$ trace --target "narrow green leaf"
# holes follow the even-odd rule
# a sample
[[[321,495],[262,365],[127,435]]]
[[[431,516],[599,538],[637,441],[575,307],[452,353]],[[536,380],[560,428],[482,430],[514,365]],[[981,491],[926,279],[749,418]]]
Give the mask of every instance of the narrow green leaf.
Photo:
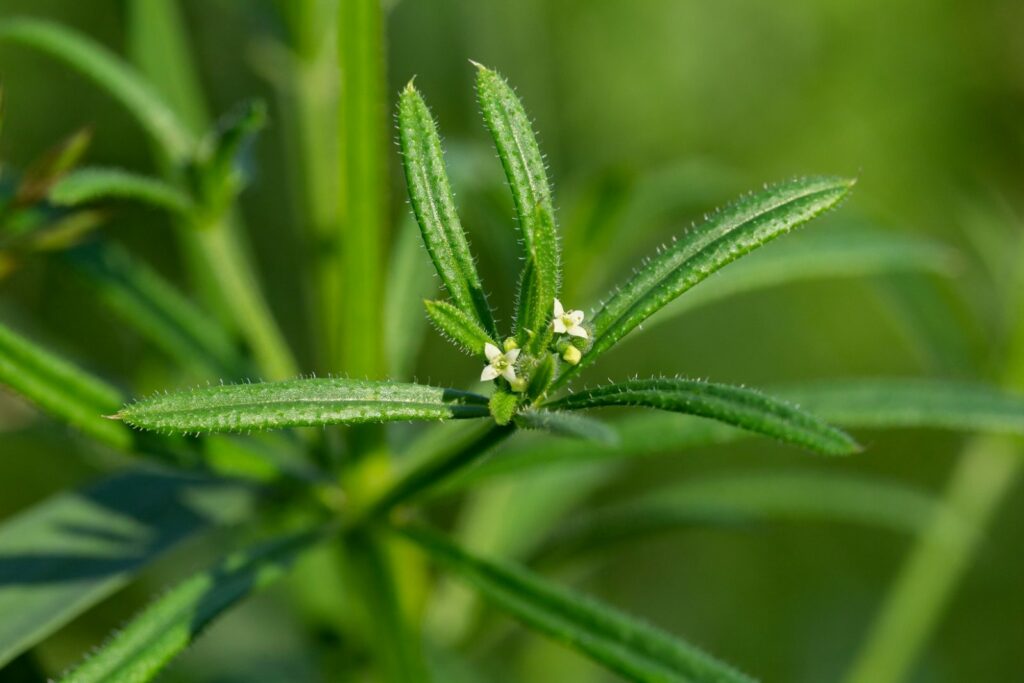
[[[252,512],[254,489],[221,480],[147,471],[119,473],[78,491],[64,492],[0,523],[0,615],[0,667],[123,586],[132,576],[177,543],[215,525],[238,523]]]
[[[443,283],[458,308],[492,336],[497,336],[493,315],[487,302],[464,231],[459,218],[449,180],[435,123],[424,101],[411,83],[401,93],[399,107],[399,134],[403,156],[403,162],[410,198],[425,244]]]
[[[548,408],[568,410],[608,406],[644,406],[705,417],[828,455],[848,454],[860,450],[852,438],[809,413],[750,389],[700,381],[669,378],[637,380],[590,389],[570,395],[547,404]]]
[[[33,162],[21,177],[16,192],[16,201],[24,206],[44,200],[53,186],[77,165],[87,150],[92,140],[92,131],[87,127],[76,132]]]
[[[421,307],[424,295],[434,296],[438,286],[429,259],[424,257],[421,237],[413,219],[409,217],[400,224],[392,249],[386,282],[384,317],[384,328],[389,331],[384,337],[386,363],[389,378],[403,380],[411,378],[417,355],[422,345],[426,324]]]
[[[75,171],[65,176],[52,187],[49,197],[56,205],[75,206],[108,199],[129,200],[146,204],[186,216],[195,209],[192,200],[184,193],[161,180],[115,168],[88,167]]]
[[[865,428],[928,428],[1024,436],[1024,396],[984,385],[924,379],[866,379],[816,384],[780,389],[781,395],[814,413],[845,426]]]
[[[101,418],[103,414],[115,411],[123,400],[121,392],[52,353],[47,351],[0,324],[0,382],[31,401],[47,413],[70,424],[102,442],[123,450],[128,448],[133,440],[131,432],[122,425]]]
[[[267,119],[267,107],[262,101],[254,100],[243,103],[229,112],[218,121],[214,129],[202,142],[194,170],[198,176],[196,180],[204,208],[214,216],[218,216],[225,211],[249,182],[249,172],[243,157],[251,146],[257,134],[265,127]]]
[[[241,356],[237,345],[220,325],[198,308],[159,274],[114,245],[93,245],[68,253],[68,260],[83,276],[100,299],[126,322],[133,326],[148,340],[182,365],[205,377],[243,377],[249,372],[248,364]]]
[[[590,364],[653,314],[683,293],[729,263],[835,206],[848,192],[854,181],[837,178],[809,178],[785,183],[746,198],[726,208],[663,250],[636,272],[633,278],[607,300],[593,318],[594,344],[579,364],[566,370],[555,384],[561,386],[577,372]]]
[[[535,353],[545,345],[552,304],[558,293],[561,269],[552,198],[545,167],[530,121],[521,102],[507,82],[496,72],[477,64],[477,93],[486,124],[492,136],[512,193],[527,255],[527,268],[532,268],[532,278],[524,276],[519,297],[527,303],[522,320],[517,320],[517,336],[526,339],[524,329],[532,332],[530,347]],[[536,291],[524,297],[526,287],[534,287]]]
[[[530,409],[519,412],[513,419],[519,428],[547,431],[557,435],[566,436],[606,445],[615,445],[618,441],[618,435],[616,431],[606,424],[593,418],[563,411],[555,411],[539,409]]]
[[[213,620],[251,594],[264,588],[285,574],[297,557],[326,537],[323,530],[291,535],[233,554],[219,564],[180,583],[144,610],[96,652],[60,680],[66,683],[137,683],[153,680],[174,657],[184,651]]]
[[[943,508],[937,499],[923,492],[892,482],[818,472],[757,472],[719,475],[694,479],[650,492],[639,498],[574,517],[553,534],[538,555],[545,558],[572,556],[614,543],[631,542],[649,535],[681,528],[718,524],[728,525],[780,521],[833,521],[879,526],[914,535],[927,527],[939,514],[954,514]]]
[[[809,232],[759,250],[716,276],[714,286],[699,288],[675,300],[649,319],[634,335],[651,330],[658,324],[670,321],[695,309],[734,296],[757,290],[799,282],[844,278],[861,278],[895,272],[920,272],[949,275],[955,270],[956,258],[952,250],[944,245],[920,238],[865,229],[849,230],[844,229]]]
[[[750,681],[748,677],[696,648],[654,627],[638,622],[608,606],[555,585],[521,568],[488,561],[469,555],[437,534],[422,528],[404,527],[396,532],[424,550],[436,561],[468,582],[499,608],[507,612],[531,628],[560,641],[632,681],[695,683],[710,682],[718,683]]]
[[[171,158],[183,160],[192,154],[195,141],[173,112],[150,84],[138,72],[100,44],[74,31],[50,22],[27,18],[16,18],[0,22],[0,40],[14,41],[34,48],[62,61],[92,80],[121,102]]]
[[[330,378],[326,379],[300,379],[278,382],[215,386],[150,397],[124,407],[115,417],[137,428],[172,433],[225,432],[336,424],[355,424],[415,420],[436,420],[484,417],[488,415],[486,398],[469,392],[412,384]]]
[[[475,356],[482,356],[486,344],[498,345],[478,323],[460,308],[446,302],[425,300],[424,303],[430,320],[441,333],[469,354]]]

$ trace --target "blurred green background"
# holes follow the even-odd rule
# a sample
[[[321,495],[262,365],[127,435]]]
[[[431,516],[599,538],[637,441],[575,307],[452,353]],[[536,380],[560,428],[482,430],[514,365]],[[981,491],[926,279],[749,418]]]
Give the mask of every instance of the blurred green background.
[[[1024,6],[1019,0],[964,2],[863,1],[519,0],[394,0],[387,19],[389,94],[415,75],[452,149],[483,160],[482,184],[501,177],[473,97],[471,58],[501,70],[516,87],[537,124],[565,224],[577,201],[597,179],[674,178],[694,198],[657,225],[639,226],[628,244],[640,255],[726,199],[768,182],[810,172],[859,176],[853,199],[825,221],[933,236],[957,248],[963,257],[955,280],[929,284],[952,308],[932,317],[895,282],[838,280],[771,290],[718,303],[621,345],[600,372],[610,375],[671,373],[760,386],[794,379],[884,375],[989,378],[998,343],[1003,265],[1024,204]],[[769,681],[836,681],[850,663],[911,540],[889,531],[834,524],[793,523],[744,530],[698,529],[635,544],[576,578],[581,587],[671,630]],[[265,45],[285,31],[273,3],[253,0],[183,0],[204,90],[215,113],[253,95],[271,103],[271,125],[255,149],[255,180],[243,198],[243,210],[272,307],[310,371],[309,310],[302,304],[306,245],[295,221],[289,156],[271,86],[265,76]],[[1018,489],[1009,498],[911,680],[936,682],[1010,680],[1024,670],[1024,551],[1019,543],[1024,497]],[[25,49],[2,46],[0,60],[6,112],[0,160],[19,168],[85,123],[95,130],[89,162],[151,171],[151,150],[142,133],[113,101],[67,69]],[[0,283],[0,318],[123,385],[151,390],[184,382],[155,350],[118,324],[58,265],[39,259]],[[844,462],[823,462],[762,441],[642,462],[601,496],[613,500],[651,484],[698,473],[796,466],[872,473],[940,492],[963,439],[947,433],[863,434],[866,452]],[[166,676],[167,680],[312,680],[291,622],[280,617],[273,592],[224,620]],[[0,396],[0,511],[4,517],[69,484],[86,480],[98,465],[71,452],[76,441],[7,396]],[[48,17],[87,33],[117,52],[125,51],[125,6],[113,0],[0,0],[0,14]],[[121,621],[185,561],[178,552],[126,591],[131,600],[95,609],[43,647],[44,660],[59,668]],[[466,221],[495,301],[509,318],[515,274],[510,210],[469,206]],[[514,643],[527,654],[513,670],[503,665],[504,649],[488,653],[485,668],[498,680],[548,681],[607,680],[595,667],[556,646],[525,635]],[[113,214],[105,232],[181,282],[173,232],[164,216],[126,207]],[[420,379],[458,383],[476,364],[430,337],[416,369]],[[602,281],[566,281],[593,297],[628,269],[617,258]],[[393,212],[397,222],[408,212],[394,152]]]

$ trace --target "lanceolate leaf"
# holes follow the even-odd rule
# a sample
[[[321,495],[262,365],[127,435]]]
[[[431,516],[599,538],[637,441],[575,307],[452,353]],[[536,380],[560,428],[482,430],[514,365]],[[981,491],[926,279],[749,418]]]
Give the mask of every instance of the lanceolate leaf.
[[[610,607],[547,582],[543,578],[520,568],[491,562],[469,555],[439,535],[421,528],[404,528],[397,531],[431,555],[433,559],[468,582],[496,606],[512,615],[528,626],[566,644],[630,680],[671,683],[717,683],[748,682],[752,680],[694,647],[658,629],[638,622]]]
[[[680,238],[637,271],[633,278],[608,299],[593,318],[594,346],[584,355],[580,364],[567,370],[558,381],[559,385],[613,346],[627,334],[668,303],[724,266],[836,205],[848,192],[854,181],[837,178],[809,178],[785,183],[751,196],[724,209],[698,228]]]
[[[31,401],[47,413],[70,424],[102,442],[123,450],[128,448],[133,440],[131,432],[121,425],[102,419],[102,415],[116,410],[123,400],[119,391],[52,353],[45,350],[0,324],[0,384],[7,386]]]
[[[984,385],[923,379],[864,379],[780,389],[780,394],[810,411],[845,426],[871,428],[927,428],[1014,435],[1024,435],[1024,396]]]
[[[849,436],[811,414],[750,389],[693,380],[664,378],[624,382],[578,392],[548,404],[548,408],[568,410],[607,406],[645,406],[711,418],[742,429],[762,434],[825,454],[836,455],[854,453],[859,447]]]
[[[412,384],[331,378],[327,379],[299,379],[279,382],[215,386],[156,396],[126,406],[115,416],[135,427],[169,433],[186,433],[240,431],[334,424],[352,424],[396,421],[486,417],[488,413],[486,398],[469,392]]]
[[[186,649],[214,619],[252,593],[265,587],[283,575],[298,556],[326,536],[321,530],[288,536],[230,556],[218,565],[181,583],[153,603],[93,655],[61,679],[66,683],[137,683],[153,680],[172,659]]]
[[[618,441],[618,435],[615,430],[605,423],[589,417],[565,411],[555,411],[540,409],[529,409],[520,412],[514,417],[515,424],[521,428],[547,431],[557,435],[566,436],[607,445],[615,445]]]
[[[424,241],[441,279],[457,307],[468,317],[475,319],[480,326],[492,335],[497,335],[492,313],[488,304],[457,212],[442,153],[441,146],[435,123],[421,96],[410,83],[401,94],[399,108],[399,131],[406,177],[411,201]]]
[[[0,22],[0,40],[16,41],[40,50],[66,63],[104,88],[130,111],[146,130],[173,159],[184,159],[192,153],[195,142],[187,130],[151,85],[134,69],[104,47],[74,31],[46,21],[24,18],[19,18]]]
[[[524,277],[521,287],[533,286],[537,290],[529,297],[520,296],[530,304],[522,319],[517,321],[517,336],[524,326],[534,333],[531,348],[539,351],[545,344],[544,334],[551,314],[551,305],[558,292],[561,266],[551,194],[543,159],[528,117],[520,101],[506,81],[494,71],[478,65],[477,92],[484,118],[493,138],[511,189],[527,254],[527,267],[533,266],[533,278]]]
[[[892,482],[877,481],[837,474],[805,472],[747,472],[694,479],[654,491],[636,499],[575,517],[553,534],[539,554],[546,557],[572,555],[612,543],[630,542],[648,535],[675,529],[713,524],[729,525],[781,521],[836,521],[880,526],[903,532],[916,533],[927,527],[937,514],[952,514],[930,495]]]
[[[138,471],[118,474],[83,489],[59,494],[0,524],[0,615],[0,667],[124,585],[134,574],[179,542],[214,525],[237,523],[251,513],[255,490],[249,487],[214,479]]]
[[[83,248],[69,253],[69,262],[81,272],[99,297],[126,322],[134,327],[147,339],[181,364],[206,377],[243,377],[247,371],[247,365],[240,355],[237,346],[219,324],[196,307],[160,275],[115,246],[108,245]]]
[[[484,351],[484,346],[488,343],[495,344],[494,340],[471,318],[459,308],[445,301],[424,301],[429,318],[440,332],[471,355],[480,356]]]
[[[63,177],[50,191],[50,199],[58,205],[73,206],[110,199],[130,200],[151,205],[155,207],[186,215],[195,208],[191,200],[186,194],[158,179],[137,174],[122,169],[112,168],[89,167],[75,171]]]

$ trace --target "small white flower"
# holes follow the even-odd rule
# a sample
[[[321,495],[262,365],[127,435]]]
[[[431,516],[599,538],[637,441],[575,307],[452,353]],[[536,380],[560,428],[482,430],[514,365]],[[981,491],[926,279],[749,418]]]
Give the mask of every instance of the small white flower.
[[[480,377],[481,381],[489,381],[501,376],[511,383],[515,381],[516,377],[514,365],[520,353],[520,348],[511,348],[503,353],[499,348],[490,343],[486,343],[484,349],[488,364],[483,370]]]
[[[582,325],[585,315],[582,310],[573,310],[565,311],[561,302],[556,298],[554,301],[554,315],[552,323],[555,334],[568,334],[572,336],[583,338],[588,338],[588,332]]]

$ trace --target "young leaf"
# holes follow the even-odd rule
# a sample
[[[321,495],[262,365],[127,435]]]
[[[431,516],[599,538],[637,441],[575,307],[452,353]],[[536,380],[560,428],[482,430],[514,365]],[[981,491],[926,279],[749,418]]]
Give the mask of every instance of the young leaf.
[[[61,358],[45,350],[0,324],[0,384],[6,385],[58,419],[65,421],[89,435],[109,445],[122,450],[129,448],[133,440],[131,432],[122,426],[100,417],[116,409],[123,401],[119,391]]]
[[[486,397],[468,392],[414,384],[331,378],[327,379],[300,379],[277,382],[216,386],[154,396],[126,406],[114,416],[137,428],[172,433],[222,432],[274,429],[288,427],[371,423],[414,420],[436,420],[484,417],[488,415]]]
[[[197,189],[205,208],[216,216],[222,213],[243,189],[249,180],[247,171],[241,158],[251,145],[254,138],[266,126],[267,114],[266,104],[256,100],[244,103],[227,114],[219,121],[213,132],[203,140],[195,169]]]
[[[196,208],[190,197],[176,188],[158,179],[137,174],[122,169],[112,168],[90,167],[75,171],[65,176],[52,187],[49,197],[57,205],[74,206],[107,199],[132,200],[186,216]]]
[[[531,409],[522,411],[515,416],[514,420],[517,426],[521,428],[547,431],[557,435],[571,437],[608,446],[617,444],[618,436],[614,429],[602,422],[595,419],[580,415],[563,411],[554,411],[539,409]]]
[[[291,535],[232,555],[214,567],[180,583],[145,609],[96,652],[60,680],[66,683],[140,683],[153,680],[172,659],[186,649],[214,619],[254,592],[264,588],[282,576],[297,557],[325,538],[324,530]]]
[[[575,517],[553,534],[538,555],[546,558],[574,555],[613,543],[630,542],[651,534],[707,524],[739,524],[778,521],[835,521],[879,526],[913,534],[921,531],[939,514],[954,514],[932,496],[897,483],[824,473],[798,472],[758,472],[718,475],[690,480],[648,493],[639,498]]]
[[[475,356],[482,356],[486,344],[498,345],[489,336],[486,331],[479,326],[476,321],[459,308],[447,302],[425,300],[424,302],[429,318],[439,331],[469,354]]]
[[[835,206],[848,192],[854,181],[840,178],[809,178],[785,183],[744,199],[726,208],[664,250],[635,273],[633,278],[607,300],[593,319],[594,345],[579,364],[566,370],[555,384],[560,387],[574,374],[591,363],[649,317],[681,294],[731,262]]]
[[[134,69],[104,47],[79,33],[50,22],[27,18],[15,18],[0,22],[0,40],[15,41],[40,50],[64,62],[92,80],[121,102],[172,159],[181,160],[191,156],[196,141],[152,86]]]
[[[439,535],[422,528],[405,527],[397,530],[400,535],[422,548],[436,561],[468,582],[496,606],[522,621],[525,625],[562,642],[630,680],[671,683],[749,683],[752,679],[694,647],[658,629],[636,621],[608,606],[549,583],[544,579],[521,568],[491,562],[469,555]]]
[[[644,406],[705,417],[829,455],[849,454],[860,449],[851,437],[814,416],[785,403],[749,389],[694,380],[662,378],[646,380],[636,380],[585,390],[551,402],[546,407],[565,410],[610,406]]]
[[[524,276],[519,297],[527,303],[521,320],[517,320],[517,338],[528,328],[533,334],[529,349],[536,352],[546,344],[547,323],[550,319],[552,302],[558,293],[561,266],[551,194],[543,159],[528,117],[520,101],[506,81],[498,73],[477,64],[478,70],[476,86],[478,97],[486,124],[491,134],[511,188],[527,256],[527,269],[532,268],[532,278]],[[522,290],[533,286],[536,290],[527,297]]]
[[[119,473],[82,489],[58,494],[0,524],[0,615],[0,667],[62,627],[66,623],[121,588],[135,574],[178,543],[213,526],[236,524],[253,512],[254,488],[214,479],[148,471]]]
[[[410,198],[425,244],[440,277],[456,306],[468,317],[473,319],[492,336],[497,336],[493,315],[488,304],[457,212],[444,161],[436,125],[424,101],[411,83],[400,94],[399,113],[399,134],[403,156],[403,162]]]
[[[68,253],[68,262],[82,274],[99,298],[126,322],[136,328],[143,336],[178,362],[205,377],[215,376],[242,377],[249,372],[247,363],[240,355],[237,345],[218,323],[210,318],[157,273],[129,255],[126,251],[112,245],[94,245]]]

